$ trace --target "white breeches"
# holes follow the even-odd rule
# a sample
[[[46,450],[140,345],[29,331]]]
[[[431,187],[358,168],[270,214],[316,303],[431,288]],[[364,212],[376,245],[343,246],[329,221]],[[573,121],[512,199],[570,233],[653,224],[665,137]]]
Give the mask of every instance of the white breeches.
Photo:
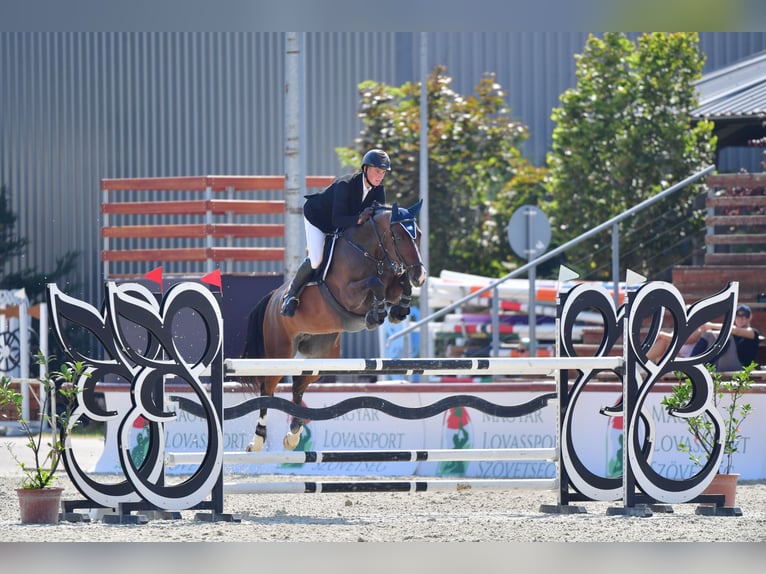
[[[308,253],[312,268],[317,269],[322,263],[324,244],[326,234],[318,228],[311,224],[308,220],[304,218],[305,229],[307,241]]]

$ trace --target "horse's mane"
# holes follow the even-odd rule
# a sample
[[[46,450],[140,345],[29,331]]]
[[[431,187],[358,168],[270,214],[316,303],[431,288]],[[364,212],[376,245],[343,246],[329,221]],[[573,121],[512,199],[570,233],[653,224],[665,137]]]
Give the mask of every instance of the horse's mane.
[[[372,206],[375,214],[379,211],[392,211],[393,209],[393,205],[391,204],[385,203],[380,203],[376,201],[372,203]]]

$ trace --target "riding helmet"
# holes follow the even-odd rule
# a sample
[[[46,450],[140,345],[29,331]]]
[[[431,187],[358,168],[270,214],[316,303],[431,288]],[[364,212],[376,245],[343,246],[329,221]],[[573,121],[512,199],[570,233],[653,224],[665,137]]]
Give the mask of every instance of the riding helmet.
[[[362,162],[362,170],[366,165],[389,171],[391,171],[390,159],[387,153],[380,149],[370,149],[364,156]]]

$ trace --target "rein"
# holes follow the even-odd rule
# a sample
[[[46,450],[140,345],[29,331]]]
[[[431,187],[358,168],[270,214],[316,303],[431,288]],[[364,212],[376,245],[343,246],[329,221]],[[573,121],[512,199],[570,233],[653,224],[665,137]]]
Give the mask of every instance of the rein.
[[[401,276],[408,273],[409,270],[418,266],[422,266],[422,263],[407,264],[398,247],[396,238],[391,231],[390,227],[381,235],[375,224],[374,215],[367,220],[371,225],[380,249],[383,253],[383,259],[378,259],[362,246],[352,240],[342,233],[340,234],[346,241],[350,245],[356,249],[366,258],[376,263],[377,276],[383,276],[387,265],[395,276]],[[392,259],[384,245],[385,233],[391,233],[392,242],[398,261]]]

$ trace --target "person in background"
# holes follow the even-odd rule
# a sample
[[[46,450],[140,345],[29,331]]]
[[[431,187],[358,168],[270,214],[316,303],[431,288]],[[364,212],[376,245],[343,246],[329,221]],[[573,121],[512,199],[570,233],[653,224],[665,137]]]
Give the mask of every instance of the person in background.
[[[728,342],[714,360],[714,364],[719,372],[732,371],[737,371],[754,361],[758,351],[760,333],[750,325],[752,313],[750,307],[741,303],[737,308],[734,322]],[[679,356],[686,357],[701,354],[717,339],[723,327],[720,323],[709,322],[700,326],[687,340],[679,352]],[[656,363],[664,354],[672,341],[672,335],[665,332],[660,332],[656,342],[647,354],[648,358]]]
[[[754,361],[758,351],[760,333],[750,325],[752,313],[750,307],[742,303],[737,308],[730,338],[722,350],[715,359],[714,364],[719,372],[730,371],[737,371]],[[723,326],[718,323],[705,323],[698,330],[700,336],[692,351],[692,356],[701,353],[717,339]]]
[[[339,177],[322,192],[307,196],[303,209],[308,251],[308,256],[300,265],[282,301],[281,314],[288,317],[293,317],[300,303],[299,297],[302,290],[322,263],[325,239],[327,235],[346,228],[365,223],[374,213],[374,204],[386,204],[386,197],[383,180],[387,172],[391,170],[391,163],[388,154],[380,149],[371,149],[363,157],[360,171],[353,174]]]

